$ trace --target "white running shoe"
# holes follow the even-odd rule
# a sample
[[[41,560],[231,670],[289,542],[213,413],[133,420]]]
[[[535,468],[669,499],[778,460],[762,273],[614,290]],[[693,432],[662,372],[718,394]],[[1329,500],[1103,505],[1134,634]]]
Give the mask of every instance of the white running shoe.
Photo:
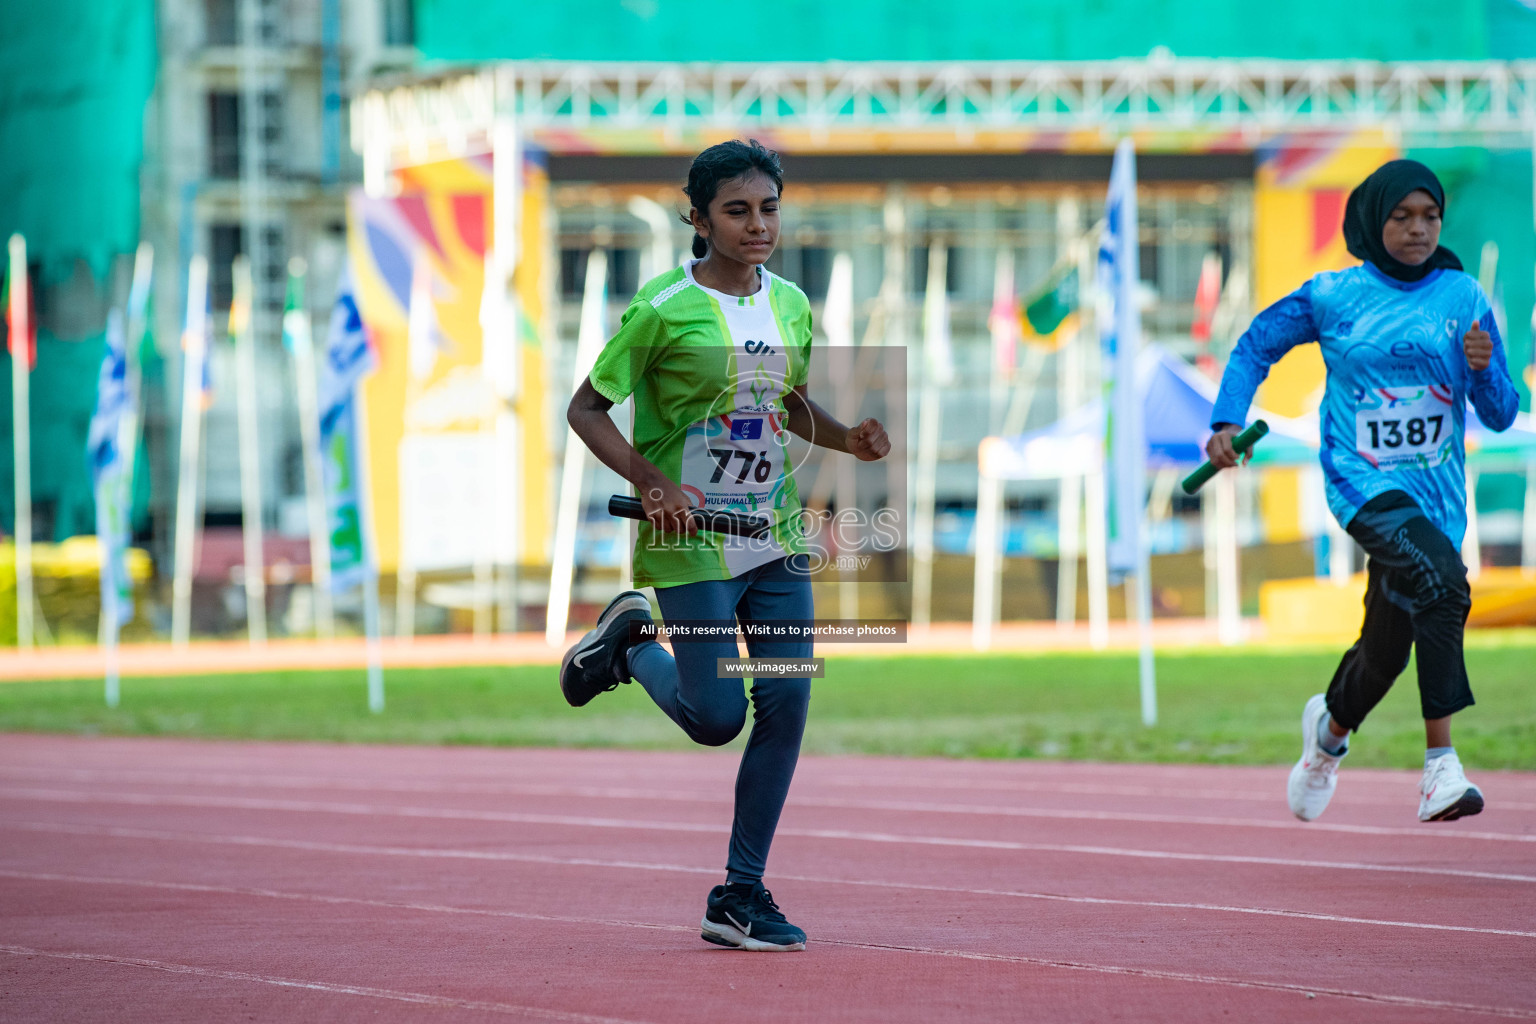
[[[1288,800],[1291,811],[1301,820],[1310,821],[1319,817],[1327,807],[1335,791],[1337,783],[1336,773],[1340,761],[1347,751],[1336,756],[1329,754],[1320,747],[1317,739],[1320,722],[1327,713],[1325,694],[1317,694],[1307,701],[1302,716],[1303,748],[1302,756],[1291,771],[1288,784]]]
[[[1452,752],[1431,760],[1425,768],[1420,785],[1421,800],[1418,815],[1420,822],[1447,821],[1479,813],[1484,808],[1484,799],[1480,791],[1468,781],[1457,755]]]

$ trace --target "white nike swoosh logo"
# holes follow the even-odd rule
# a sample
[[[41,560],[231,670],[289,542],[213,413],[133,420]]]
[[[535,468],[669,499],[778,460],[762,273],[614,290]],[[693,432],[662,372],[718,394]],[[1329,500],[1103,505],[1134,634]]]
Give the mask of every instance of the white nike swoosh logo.
[[[590,649],[580,653],[572,659],[572,664],[579,669],[584,669],[582,662],[587,657],[594,652]]]
[[[750,923],[744,926],[732,916],[729,912],[725,912],[724,916],[745,935],[749,937],[752,925]]]

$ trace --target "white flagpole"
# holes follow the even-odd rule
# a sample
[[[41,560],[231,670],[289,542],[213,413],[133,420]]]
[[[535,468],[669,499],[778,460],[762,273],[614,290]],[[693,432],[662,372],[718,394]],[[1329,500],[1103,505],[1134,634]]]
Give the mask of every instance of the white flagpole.
[[[1148,524],[1144,512],[1140,526],[1139,550],[1139,565],[1136,574],[1136,584],[1139,648],[1139,679],[1143,725],[1151,726],[1156,724],[1158,716],[1155,677],[1155,667],[1152,640],[1152,598],[1150,574],[1150,541]]]
[[[117,450],[116,475],[103,477],[103,466],[95,465],[96,528],[101,605],[98,634],[105,661],[104,700],[107,707],[116,708],[120,701],[120,671],[118,649],[121,619],[119,567],[126,570],[118,550],[120,535],[114,513],[125,523],[130,513],[131,489],[131,466],[122,449],[133,437],[134,392],[122,310],[114,308],[108,312],[107,333],[108,359],[124,358],[124,386],[121,396],[107,396],[121,401],[113,443]],[[102,410],[102,381],[98,386],[97,409]],[[104,494],[103,482],[116,490],[115,494]],[[93,459],[101,457],[93,437]]]
[[[987,424],[989,432],[1000,433],[1008,414],[1007,391],[1014,368],[1020,332],[1015,290],[1014,250],[1011,243],[997,246],[994,273],[994,287],[989,319],[991,350]],[[998,548],[1003,512],[1003,483],[997,480],[988,481],[984,476],[979,479],[975,529],[976,543],[973,603],[986,613],[985,636],[977,634],[978,609],[973,607],[973,647],[980,650],[990,645],[993,624],[1000,620],[1003,558]],[[989,517],[990,531],[983,530],[983,517]],[[1031,390],[1030,401],[1035,381],[1027,385]],[[982,581],[984,570],[988,578]]]
[[[1108,561],[1114,572],[1134,574],[1139,647],[1139,678],[1143,723],[1151,727],[1157,719],[1154,661],[1152,647],[1150,560],[1145,494],[1146,447],[1143,426],[1145,399],[1136,373],[1141,346],[1139,252],[1135,149],[1128,137],[1117,145],[1106,209],[1106,233],[1100,246],[1100,264],[1109,280],[1100,280],[1114,311],[1111,322],[1099,324],[1106,372],[1114,382],[1109,396],[1113,457],[1106,469],[1114,483],[1114,531]]]
[[[121,464],[119,499],[123,517],[131,523],[134,476],[140,425],[140,370],[135,349],[139,344],[146,328],[147,309],[153,266],[153,246],[141,240],[136,252],[126,316],[127,327],[123,339],[126,402],[118,428],[118,445]],[[108,708],[117,708],[120,702],[120,660],[118,650],[121,624],[120,587],[114,577],[110,587],[105,583],[120,565],[113,548],[105,542],[107,531],[103,530],[98,503],[98,544],[101,553],[102,611],[100,638],[105,658],[104,700]]]
[[[496,601],[496,568],[498,557],[497,531],[502,518],[500,509],[502,494],[501,464],[497,442],[497,424],[502,401],[500,383],[509,354],[506,350],[510,343],[501,314],[503,286],[497,279],[500,274],[494,250],[489,250],[484,260],[482,293],[478,319],[482,334],[481,373],[486,390],[478,427],[479,455],[482,479],[488,490],[478,523],[473,568],[473,634],[476,639],[487,639],[493,633]]]
[[[26,245],[23,236],[18,233],[9,238],[10,282],[10,343],[12,364],[15,520],[15,559],[18,650],[34,646],[34,599],[31,567],[32,523],[30,457],[30,363],[29,340],[32,336],[32,310],[29,303]]]
[[[1091,231],[1088,237],[1079,236],[1080,211],[1077,199],[1067,198],[1058,207],[1058,237],[1070,239],[1067,243],[1068,254],[1076,256],[1078,276],[1078,320],[1076,332],[1065,340],[1058,354],[1058,418],[1063,418],[1081,407],[1084,386],[1084,347],[1092,321],[1092,286],[1094,262],[1089,240],[1097,231]],[[1077,616],[1077,587],[1079,558],[1082,546],[1083,480],[1081,474],[1067,474],[1059,482],[1058,511],[1059,556],[1058,561],[1057,624],[1063,627],[1075,624]]]
[[[264,539],[259,454],[259,414],[257,406],[256,376],[257,372],[253,323],[254,286],[250,260],[243,255],[236,257],[233,266],[234,299],[231,314],[235,346],[238,429],[238,453],[241,483],[242,507],[243,570],[249,641],[254,647],[264,645],[267,639],[265,598]]]
[[[506,357],[495,385],[501,401],[495,424],[496,456],[504,468],[509,487],[504,501],[498,504],[498,525],[507,539],[498,559],[502,559],[500,594],[503,607],[500,629],[511,634],[519,629],[519,565],[523,552],[525,470],[522,452],[522,423],[518,401],[521,396],[521,309],[512,276],[522,257],[521,232],[523,210],[522,143],[518,121],[518,84],[515,70],[503,66],[495,77],[495,111],[491,129],[492,167],[492,239],[486,262],[499,300],[494,304],[504,334],[501,348]]]
[[[1005,413],[1005,401],[1008,382],[1005,375],[1007,371],[999,360],[1006,346],[1016,345],[1017,323],[1003,324],[998,313],[1006,307],[1014,289],[1014,253],[1011,246],[999,246],[996,256],[992,313],[989,323],[992,349],[992,371],[989,382],[987,423],[989,432],[1000,431],[1001,418]],[[1013,365],[1011,357],[1007,365]]]
[[[115,583],[109,588],[103,588],[102,625],[100,631],[105,663],[104,684],[104,703],[109,708],[117,708],[120,703],[120,659],[118,653],[120,626],[120,613]],[[104,563],[111,555],[105,555],[102,559]]]
[[[124,461],[131,510],[135,468],[142,421],[140,412],[141,392],[141,368],[138,363],[137,350],[147,328],[147,314],[153,270],[153,246],[148,241],[141,241],[136,250],[132,280],[127,309],[125,342],[126,380],[129,400],[124,420],[122,457]]]
[[[491,430],[492,457],[499,468],[494,499],[494,522],[490,535],[494,546],[496,603],[500,606],[499,630],[504,633],[516,633],[519,626],[519,561],[522,515],[519,499],[523,486],[521,477],[520,422],[516,404],[520,391],[520,371],[518,365],[521,358],[520,316],[515,294],[505,282],[507,271],[500,254],[487,252],[487,273],[495,276],[495,288],[491,295],[497,327],[488,344],[494,343],[499,350],[498,368],[492,379],[496,405]]]
[[[1476,494],[1476,490],[1480,475],[1480,469],[1469,469],[1466,473],[1466,515],[1467,525],[1461,550],[1461,557],[1467,568],[1468,580],[1477,580],[1481,574],[1481,549]]]
[[[1004,480],[990,476],[981,468],[984,459],[980,448],[977,453],[979,478],[975,527],[973,595],[973,647],[978,650],[989,649],[993,626],[1000,620],[1003,560],[1001,548],[1004,519]],[[1030,345],[1002,420],[1000,437],[1011,438],[1022,432],[1037,392],[1038,381],[1046,350],[1041,345]]]
[[[186,317],[183,338],[183,384],[181,414],[181,433],[174,546],[172,641],[174,647],[185,647],[189,641],[195,520],[198,505],[197,484],[200,437],[203,414],[201,393],[204,361],[207,357],[207,288],[208,266],[206,258],[200,254],[192,257],[189,264]]]
[[[369,456],[366,401],[362,384],[358,382],[353,388],[354,418],[354,440],[357,456],[356,469],[360,507],[359,524],[366,570],[363,578],[364,618],[368,705],[372,713],[382,713],[385,705],[377,557],[371,484],[371,465]]]
[[[922,378],[919,390],[918,444],[915,486],[915,511],[913,527],[913,548],[914,564],[912,624],[920,630],[930,626],[932,607],[933,539],[936,497],[936,471],[942,412],[940,385],[947,384],[949,376],[947,278],[947,244],[940,239],[930,244],[925,294]]]
[[[409,641],[414,638],[417,576],[411,554],[412,520],[409,514],[410,503],[407,499],[414,485],[411,462],[407,459],[410,415],[421,389],[419,382],[432,372],[437,359],[436,339],[433,332],[433,309],[427,256],[419,251],[413,257],[410,305],[408,312],[408,352],[409,378],[407,383],[405,413],[408,428],[399,449],[399,516],[399,552],[397,564],[396,636]]]
[[[635,196],[628,201],[628,211],[646,224],[650,232],[650,243],[642,252],[642,280],[647,281],[679,265],[671,239],[676,217],[667,207],[647,197]],[[617,519],[622,535],[619,551],[620,559],[620,586],[628,588],[633,587],[633,556],[638,523],[626,518]],[[632,395],[617,409],[620,431],[632,439],[634,422],[634,399]]]
[[[1001,482],[982,468],[978,480],[978,496],[975,526],[975,566],[973,588],[972,648],[982,652],[990,649],[999,603],[998,543]]]
[[[572,429],[568,429],[558,500],[545,640],[552,647],[561,647],[568,624],[574,562],[574,553],[585,480],[585,445]],[[606,251],[594,248],[588,259],[583,299],[573,372],[572,391],[576,390],[589,372],[604,343],[607,266]]]
[[[874,343],[903,350],[906,375],[903,388],[908,422],[902,426],[909,428],[914,382],[912,374],[922,372],[907,346],[907,263],[909,238],[906,221],[906,203],[904,187],[899,181],[886,186],[882,207],[883,243],[882,280],[878,304],[866,328],[865,345]],[[900,516],[900,528],[909,550],[915,546],[910,532],[915,517],[911,484],[915,451],[909,429],[902,429],[892,437],[892,452],[886,459],[886,501]],[[873,333],[877,325],[881,334]]]
[[[1089,623],[1090,646],[1095,650],[1105,650],[1108,644],[1107,550],[1107,504],[1105,490],[1105,468],[1102,462],[1088,471],[1084,477],[1084,496],[1087,522],[1086,567],[1088,586]]]
[[[1351,575],[1352,555],[1352,540],[1344,529],[1339,526],[1331,513],[1326,513],[1326,529],[1329,543],[1328,573],[1330,582],[1336,586],[1346,586]]]
[[[854,310],[852,257],[847,251],[839,251],[834,255],[823,312],[823,328],[830,346],[841,350],[830,353],[832,360],[841,360],[851,376],[858,377],[859,360],[854,358]],[[839,518],[846,515],[848,511],[857,508],[856,479],[856,460],[842,458],[836,460],[834,483],[835,504]],[[845,621],[855,619],[858,614],[857,571],[840,560],[838,573],[839,617]],[[862,379],[850,379],[839,389],[838,415],[844,423],[851,423],[856,413],[854,401],[862,389]],[[838,531],[832,531],[833,538],[839,536]]]
[[[307,265],[302,258],[295,257],[289,264],[290,287],[296,290],[295,307],[284,312],[284,331],[292,340],[305,486],[305,501],[309,530],[311,562],[311,588],[314,604],[316,635],[333,640],[335,633],[329,542],[320,447],[317,378],[311,317],[303,299]]]
[[[1239,547],[1237,533],[1236,478],[1233,473],[1219,473],[1213,482],[1216,486],[1214,509],[1216,586],[1217,598],[1218,638],[1222,645],[1233,645],[1239,643],[1242,637],[1239,586]]]

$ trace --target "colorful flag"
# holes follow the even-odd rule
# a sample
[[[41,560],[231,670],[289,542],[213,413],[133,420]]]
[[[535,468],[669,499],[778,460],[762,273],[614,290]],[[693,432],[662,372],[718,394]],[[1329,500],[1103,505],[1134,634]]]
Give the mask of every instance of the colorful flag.
[[[182,335],[181,344],[186,359],[185,372],[189,375],[196,375],[198,391],[197,396],[201,410],[205,411],[213,405],[214,393],[209,352],[209,343],[212,331],[209,300],[205,289],[202,312],[199,316],[189,303],[189,316]],[[232,333],[237,313],[236,308],[232,307],[230,319]]]
[[[1197,347],[1195,363],[1197,367],[1209,376],[1217,376],[1214,356],[1210,349],[1213,332],[1213,325],[1222,294],[1222,262],[1219,254],[1212,251],[1206,253],[1202,260],[1194,303],[1194,314],[1191,329],[1191,336]]]
[[[1105,223],[1098,256],[1098,316],[1106,407],[1110,413],[1106,441],[1106,465],[1109,502],[1107,565],[1113,579],[1138,569],[1142,510],[1145,498],[1145,456],[1140,397],[1136,384],[1135,363],[1141,347],[1140,311],[1138,307],[1139,257],[1135,155],[1131,140],[1125,139],[1116,148],[1105,210]]]
[[[11,236],[9,248],[9,265],[3,302],[6,313],[8,351],[15,356],[18,339],[24,342],[22,350],[24,366],[29,370],[35,368],[37,335],[33,312],[35,308],[34,295],[26,264],[25,242],[20,234]]]
[[[358,382],[377,367],[377,359],[364,325],[357,301],[352,271],[349,264],[344,266],[338,284],[338,292],[331,316],[318,374],[318,405],[323,429],[327,418],[335,409],[349,401]]]
[[[344,267],[319,370],[320,451],[330,550],[332,591],[341,591],[368,580],[376,573],[372,549],[366,535],[366,497],[363,487],[356,386],[377,365],[357,307],[350,267]]]
[[[994,370],[1004,378],[1015,369],[1017,361],[1017,345],[1021,335],[1020,305],[1014,289],[1014,263],[1012,249],[999,250],[995,269],[993,302],[989,313],[988,326],[992,344]]]
[[[1077,312],[1079,286],[1077,268],[1073,263],[1062,262],[1055,267],[1044,283],[1036,288],[1024,303],[1023,325],[1026,339],[1037,342],[1054,341],[1054,336],[1066,321]]]
[[[126,323],[129,334],[126,340],[131,368],[141,369],[159,363],[160,355],[155,343],[153,327],[154,318],[152,285],[153,267],[153,249],[144,243],[135,261],[134,273],[127,305]]]
[[[1209,344],[1212,337],[1212,324],[1221,293],[1221,256],[1212,250],[1203,256],[1194,303],[1194,315],[1191,331],[1191,338],[1198,343]]]
[[[99,374],[97,401],[88,432],[88,456],[95,492],[97,537],[101,552],[100,577],[102,612],[111,629],[118,629],[133,618],[132,587],[127,565],[131,491],[129,461],[123,456],[132,437],[125,437],[133,399],[129,385],[124,321],[121,310],[113,309],[108,316],[105,351]]]
[[[284,310],[281,324],[283,345],[290,354],[301,344],[312,344],[310,319],[304,314],[304,261],[296,259],[291,261],[285,295]]]

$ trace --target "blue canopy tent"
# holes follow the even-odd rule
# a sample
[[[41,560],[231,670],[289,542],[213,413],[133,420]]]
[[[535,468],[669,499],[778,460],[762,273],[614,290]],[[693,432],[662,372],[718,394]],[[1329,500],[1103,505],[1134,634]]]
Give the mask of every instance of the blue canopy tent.
[[[977,451],[979,472],[973,646],[987,647],[996,610],[1001,561],[997,552],[1003,481],[1082,477],[1087,499],[1090,623],[1094,608],[1104,609],[1108,578],[1102,558],[1105,526],[1103,468],[1104,440],[1108,432],[1103,403],[1096,400],[1049,426],[1012,437],[985,438]],[[1144,393],[1143,409],[1148,468],[1162,470],[1190,467],[1202,462],[1218,387],[1164,347],[1152,345],[1144,349],[1137,363],[1138,382]],[[1242,634],[1237,592],[1237,546],[1235,500],[1230,477],[1216,484],[1216,514],[1206,517],[1206,546],[1216,567],[1214,587],[1223,642],[1236,642]],[[1315,422],[1281,417],[1257,408],[1252,413],[1270,423],[1270,433],[1254,451],[1255,465],[1296,466],[1316,464],[1318,444]],[[1076,516],[1075,501],[1065,513]],[[1062,519],[1063,533],[1071,522]],[[1070,569],[1075,574],[1075,552]]]
[[[1197,465],[1205,459],[1204,449],[1218,386],[1161,346],[1147,346],[1137,366],[1144,393],[1144,431],[1149,469],[1177,468]],[[1049,479],[1085,472],[1102,458],[1102,441],[1107,432],[1102,402],[1096,400],[1049,426],[1008,438],[992,437],[984,439],[979,450],[980,474],[1002,480]],[[1311,465],[1316,462],[1318,445],[1315,421],[1282,417],[1255,407],[1253,417],[1267,420],[1272,431],[1254,450],[1254,464],[1281,466]]]
[[[987,437],[978,449],[979,488],[976,545],[977,559],[975,639],[981,647],[991,625],[981,621],[985,608],[995,607],[996,549],[1003,483],[1010,480],[1046,480],[1079,475],[1089,481],[1089,586],[1105,586],[1095,570],[1095,534],[1103,529],[1103,508],[1095,509],[1093,490],[1097,476],[1098,500],[1102,502],[1103,441],[1108,431],[1102,402],[1094,401],[1049,426],[1010,437]],[[1139,382],[1145,390],[1143,435],[1147,444],[1147,466],[1152,469],[1183,469],[1205,461],[1204,451],[1218,386],[1162,347],[1149,344],[1138,363]],[[1524,548],[1536,555],[1536,417],[1522,412],[1508,431],[1494,432],[1485,427],[1470,409],[1466,421],[1466,444],[1472,497],[1465,557],[1475,564],[1478,544],[1474,490],[1477,471],[1488,464],[1524,464],[1527,468]],[[1249,419],[1264,418],[1271,431],[1253,450],[1254,466],[1316,466],[1319,443],[1316,415],[1294,419],[1254,408]],[[1231,580],[1217,604],[1235,606],[1235,528],[1231,522],[1217,522],[1217,559],[1226,554]],[[1340,555],[1348,550],[1330,516],[1327,521]],[[1348,574],[1344,558],[1330,565],[1330,575]],[[1217,504],[1221,507],[1223,494],[1218,489]]]

